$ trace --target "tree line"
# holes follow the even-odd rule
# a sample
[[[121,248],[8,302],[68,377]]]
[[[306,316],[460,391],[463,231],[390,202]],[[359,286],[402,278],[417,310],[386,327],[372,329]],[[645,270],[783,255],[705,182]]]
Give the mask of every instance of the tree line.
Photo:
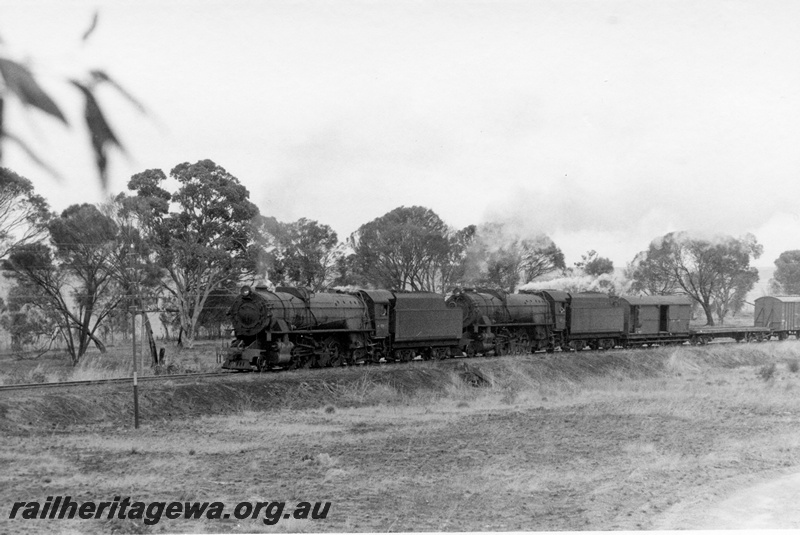
[[[0,168],[0,257],[5,276],[13,282],[0,316],[0,325],[9,332],[15,345],[21,346],[45,339],[62,341],[75,364],[92,344],[104,352],[107,334],[124,330],[131,311],[157,312],[166,330],[174,327],[181,345],[192,346],[200,327],[221,329],[228,308],[240,285],[266,280],[273,285],[299,285],[317,291],[358,287],[445,293],[459,287],[488,287],[510,292],[533,285],[573,291],[597,290],[618,293],[661,295],[683,293],[696,300],[710,325],[741,309],[759,274],[749,263],[763,252],[753,235],[704,237],[677,231],[656,239],[619,274],[610,260],[591,250],[569,268],[560,249],[547,235],[521,231],[500,223],[487,223],[456,229],[449,226],[430,208],[401,206],[364,224],[343,241],[329,225],[305,218],[290,223],[262,214],[238,179],[211,160],[177,164],[168,176],[160,169],[147,170],[130,177],[127,191],[100,205],[76,204],[57,214],[51,212],[45,200],[35,192],[31,182],[8,169]],[[788,251],[780,256],[774,284],[777,290],[800,292],[800,251]],[[168,189],[169,178],[177,187]],[[156,359],[151,335],[151,353]]]

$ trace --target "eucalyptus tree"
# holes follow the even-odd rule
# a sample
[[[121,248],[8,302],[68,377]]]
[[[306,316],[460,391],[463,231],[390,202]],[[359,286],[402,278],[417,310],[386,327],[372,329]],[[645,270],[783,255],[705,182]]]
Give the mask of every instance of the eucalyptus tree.
[[[120,293],[114,290],[115,281],[110,259],[116,246],[118,229],[113,220],[103,214],[92,204],[71,205],[57,217],[52,217],[47,226],[51,245],[40,242],[23,245],[12,250],[3,266],[18,285],[26,289],[30,305],[58,316],[58,328],[74,364],[78,363],[92,342],[104,353],[106,348],[96,334],[98,329],[122,299]]]
[[[598,277],[605,274],[612,274],[614,270],[613,262],[608,258],[599,256],[595,250],[591,250],[581,256],[581,261],[575,263],[575,267],[587,275],[594,277]]]
[[[416,291],[423,290],[436,291],[435,277],[431,275],[447,258],[449,251],[448,228],[435,212],[427,208],[417,206],[397,208],[363,225],[349,237],[349,244],[353,251],[353,266],[364,278],[367,282],[377,287]]]
[[[330,226],[305,218],[289,223],[282,223],[271,218],[271,223],[267,231],[272,235],[271,264],[268,270],[269,279],[275,284],[298,285],[317,291],[329,286],[335,277],[335,268],[338,257],[342,254],[337,234]]]
[[[47,302],[39,297],[40,292],[36,287],[27,282],[19,281],[9,289],[5,302],[0,301],[0,326],[10,335],[12,351],[21,351],[26,348],[32,348],[38,357],[50,350],[59,336],[59,315]]]
[[[9,169],[0,167],[0,259],[6,257],[12,248],[35,242],[44,238],[47,233],[45,224],[50,215],[47,202],[39,195],[35,193],[32,183],[28,180]]]
[[[237,281],[255,271],[255,254],[252,245],[255,238],[253,220],[258,216],[259,210],[249,199],[249,192],[235,177],[213,161],[207,159],[192,163],[181,163],[170,170],[170,177],[178,183],[178,190],[171,193],[162,187],[168,178],[162,170],[152,169],[133,175],[127,187],[137,194],[128,205],[137,210],[148,242],[158,263],[166,272],[161,288],[175,300],[182,332],[181,343],[189,347],[193,345],[199,318],[210,295],[229,281]]]
[[[145,228],[140,214],[147,212],[147,207],[138,205],[143,201],[136,197],[128,197],[120,193],[114,200],[102,206],[104,213],[114,221],[118,228],[118,238],[109,260],[113,275],[118,284],[118,288],[123,298],[120,303],[120,310],[116,311],[118,320],[125,321],[128,315],[142,314],[145,334],[153,365],[159,364],[157,349],[148,312],[154,312],[161,293],[161,281],[165,272],[159,265],[153,249],[146,239]]]
[[[448,232],[448,242],[447,255],[442,259],[438,269],[437,278],[439,282],[438,290],[442,293],[450,291],[456,287],[463,285],[463,281],[466,273],[467,265],[468,251],[476,236],[477,227],[474,225],[469,225],[463,229]]]
[[[492,287],[513,293],[519,284],[525,284],[537,278],[555,271],[565,269],[564,255],[558,246],[545,234],[525,234],[509,227],[503,223],[491,222],[480,225],[477,229],[475,238],[471,242],[467,255],[467,268],[465,274],[465,283]]]
[[[744,303],[744,297],[753,287],[758,280],[758,270],[750,265],[751,259],[757,259],[764,249],[751,234],[738,238],[725,235],[705,237],[682,231],[669,233],[654,240],[646,251],[639,253],[630,271],[634,282],[633,289],[645,289],[680,290],[693,299],[701,306],[706,316],[707,325],[714,326],[714,311],[721,322],[730,311],[737,312]]]
[[[789,250],[781,253],[774,263],[776,267],[771,284],[773,291],[780,294],[789,295],[800,295],[800,250]]]

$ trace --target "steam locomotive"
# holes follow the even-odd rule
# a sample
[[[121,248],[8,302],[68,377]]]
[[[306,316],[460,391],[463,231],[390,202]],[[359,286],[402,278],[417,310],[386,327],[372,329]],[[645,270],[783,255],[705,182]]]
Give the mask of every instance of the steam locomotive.
[[[353,292],[314,293],[302,288],[279,287],[272,291],[264,287],[244,286],[229,311],[235,338],[222,359],[224,369],[252,371],[279,368],[305,368],[413,360],[419,356],[426,360],[461,356],[527,354],[538,351],[572,351],[690,343],[705,344],[717,338],[731,338],[737,341],[762,341],[774,336],[784,340],[790,334],[800,338],[800,298],[761,298],[756,300],[756,325],[750,327],[690,329],[691,300],[684,296],[615,297],[600,293],[570,293],[552,290],[528,291],[512,294],[490,289],[464,289],[456,291],[446,299],[436,293],[377,290],[361,290]]]
[[[266,287],[252,288],[244,286],[229,310],[235,337],[222,368],[238,370],[263,370],[273,368],[299,368],[337,366],[345,364],[409,361],[421,354],[424,359],[454,356],[458,350],[462,332],[461,310],[448,308],[439,294],[423,292],[404,292],[380,290],[362,290],[350,293],[313,293],[301,288],[279,287],[270,292]]]

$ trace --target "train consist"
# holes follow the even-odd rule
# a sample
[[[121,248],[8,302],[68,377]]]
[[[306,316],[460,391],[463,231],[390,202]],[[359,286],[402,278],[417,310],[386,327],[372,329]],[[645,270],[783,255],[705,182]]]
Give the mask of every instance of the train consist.
[[[790,334],[800,338],[800,297],[763,297],[756,300],[754,327],[690,329],[691,300],[683,296],[615,297],[600,293],[569,293],[551,290],[528,291],[512,294],[486,289],[466,289],[455,292],[446,299],[435,293],[376,290],[361,290],[353,292],[313,293],[301,288],[279,287],[272,292],[265,287],[252,288],[244,286],[229,312],[235,336],[231,346],[221,358],[224,369],[252,371],[280,368],[303,368],[414,360],[418,355],[426,360],[461,356],[527,354],[538,351],[572,351],[690,343],[705,344],[716,338],[731,338],[737,341],[761,341],[774,337],[785,340]]]

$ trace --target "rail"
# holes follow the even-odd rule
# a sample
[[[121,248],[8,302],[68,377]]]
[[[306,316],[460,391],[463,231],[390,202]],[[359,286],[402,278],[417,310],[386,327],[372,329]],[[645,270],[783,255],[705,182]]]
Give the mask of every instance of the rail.
[[[0,392],[4,392],[18,390],[31,390],[53,388],[64,388],[76,386],[87,386],[111,384],[124,384],[133,382],[133,377],[126,377],[122,378],[100,379],[95,380],[75,381],[40,383],[31,383],[4,385],[0,385]],[[237,372],[229,372],[216,372],[185,374],[142,376],[138,377],[138,382],[154,382],[164,380],[182,380],[225,376],[238,375]]]

